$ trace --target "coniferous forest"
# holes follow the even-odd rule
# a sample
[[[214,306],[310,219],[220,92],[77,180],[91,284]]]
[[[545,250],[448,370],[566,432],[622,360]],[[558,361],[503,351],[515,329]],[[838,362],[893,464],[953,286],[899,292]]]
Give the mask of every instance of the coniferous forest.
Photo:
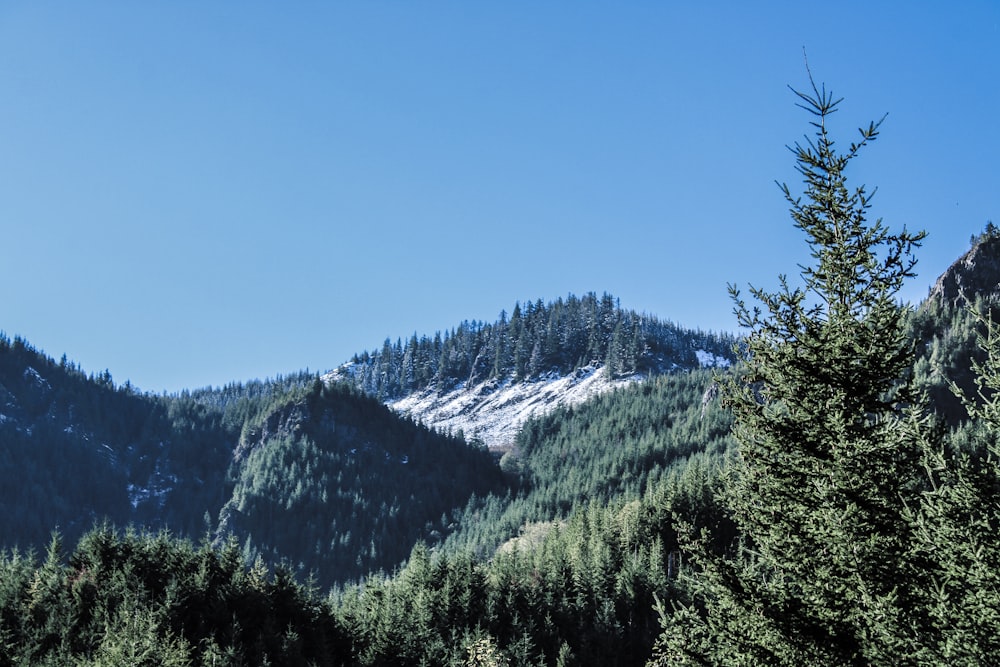
[[[792,148],[804,189],[781,188],[812,259],[794,281],[780,278],[777,290],[730,287],[742,338],[691,331],[619,308],[613,297],[590,295],[517,306],[493,324],[475,323],[361,354],[332,378],[307,372],[167,396],[149,395],[45,355],[20,338],[0,338],[0,665],[979,665],[1000,662],[1000,331],[992,310],[1000,293],[1000,235],[991,223],[916,309],[899,303],[899,289],[914,273],[923,234],[871,219],[872,191],[847,180],[849,168],[879,137],[880,123],[871,123],[840,151],[830,121],[840,101],[815,84],[797,97],[812,122],[812,134]],[[428,387],[444,390],[478,378],[523,381],[597,364],[611,376],[642,375],[644,380],[529,419],[511,447],[497,452],[393,413],[382,402]],[[737,356],[731,367],[698,369],[695,351]]]

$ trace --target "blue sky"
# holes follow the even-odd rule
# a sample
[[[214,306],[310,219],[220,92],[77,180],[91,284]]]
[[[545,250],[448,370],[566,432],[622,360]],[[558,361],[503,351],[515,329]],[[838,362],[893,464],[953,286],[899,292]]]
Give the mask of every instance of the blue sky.
[[[803,47],[815,77],[845,98],[833,128],[846,144],[860,127],[888,112],[881,137],[854,163],[853,183],[880,187],[873,212],[891,227],[928,230],[918,270],[903,296],[916,301],[990,219],[1000,221],[1000,2],[970,0],[957,3],[550,2],[136,3],[4,2],[0,11],[0,329],[46,351],[158,393],[308,369],[326,370],[385,339],[444,330],[467,318],[491,321],[516,301],[609,291],[626,307],[701,329],[736,330],[726,283],[770,287],[808,257],[774,181],[797,182],[787,147],[810,130],[787,85],[807,86]]]

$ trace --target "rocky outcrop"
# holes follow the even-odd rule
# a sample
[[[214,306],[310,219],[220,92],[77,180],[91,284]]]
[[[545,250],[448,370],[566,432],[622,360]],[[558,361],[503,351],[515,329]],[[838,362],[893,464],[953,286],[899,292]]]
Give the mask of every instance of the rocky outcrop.
[[[964,306],[977,297],[995,301],[1000,295],[1000,233],[989,228],[976,241],[970,250],[949,267],[938,279],[930,291],[928,301],[944,301],[943,305]]]

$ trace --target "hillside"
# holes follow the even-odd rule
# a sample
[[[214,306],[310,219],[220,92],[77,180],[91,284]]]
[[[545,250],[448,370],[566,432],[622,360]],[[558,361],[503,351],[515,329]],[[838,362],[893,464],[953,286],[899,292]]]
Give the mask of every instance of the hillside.
[[[98,520],[108,519],[117,524],[135,523],[155,527],[168,526],[179,533],[194,534],[204,530],[203,513],[220,502],[227,458],[226,434],[219,421],[200,407],[181,398],[170,402],[137,393],[128,385],[116,386],[108,373],[88,376],[64,357],[58,364],[23,340],[0,337],[0,484],[0,530],[7,545],[42,545],[55,527],[73,539]]]
[[[429,430],[394,413],[375,400],[343,385],[328,385],[316,380],[308,387],[276,396],[244,422],[227,471],[228,495],[218,514],[216,533],[220,540],[231,534],[243,545],[243,557],[249,562],[260,556],[268,563],[287,561],[302,573],[313,572],[318,583],[325,585],[362,578],[373,571],[391,570],[404,560],[417,541],[436,542],[453,529],[447,516],[465,506],[472,497],[507,490],[496,463],[485,449],[468,445],[462,439]]]
[[[323,377],[327,382],[344,381],[386,402],[391,408],[430,427],[444,431],[459,432],[492,448],[509,448],[525,420],[565,406],[576,405],[598,395],[656,375],[707,367],[727,367],[733,359],[734,336],[687,329],[622,307],[613,296],[590,293],[582,297],[570,296],[546,303],[515,304],[509,319],[505,311],[492,323],[466,321],[446,332],[392,343],[387,339],[381,349],[359,355]]]
[[[322,384],[315,376],[304,374],[164,397],[136,393],[129,385],[116,386],[109,374],[88,375],[66,360],[56,362],[21,339],[0,337],[0,529],[4,546],[41,549],[55,529],[72,541],[96,524],[131,525],[197,539],[210,533],[218,542],[235,535],[247,560],[260,556],[268,563],[286,562],[303,574],[314,569],[324,585],[355,579],[375,570],[397,567],[418,539],[440,540],[449,530],[440,517],[464,506],[472,495],[501,490],[504,484],[493,458],[483,449],[469,446],[461,439],[429,431],[347,386]]]
[[[949,385],[953,381],[966,396],[974,396],[976,389],[971,360],[981,362],[985,360],[977,341],[977,312],[998,322],[1000,318],[997,302],[1000,297],[1000,233],[989,223],[984,232],[971,240],[970,249],[959,258],[936,280],[927,297],[916,310],[911,321],[911,331],[917,354],[914,370],[918,383],[928,394],[936,410],[950,426],[955,427],[967,418],[967,411]]]

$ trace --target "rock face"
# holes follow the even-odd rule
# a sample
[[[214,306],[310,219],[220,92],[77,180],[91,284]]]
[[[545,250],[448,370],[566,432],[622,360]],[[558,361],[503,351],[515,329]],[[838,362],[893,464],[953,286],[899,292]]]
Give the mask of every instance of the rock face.
[[[980,236],[969,251],[949,267],[939,278],[931,289],[928,300],[939,300],[948,305],[963,306],[978,296],[994,300],[1000,297],[1000,232],[988,227],[986,232]]]

